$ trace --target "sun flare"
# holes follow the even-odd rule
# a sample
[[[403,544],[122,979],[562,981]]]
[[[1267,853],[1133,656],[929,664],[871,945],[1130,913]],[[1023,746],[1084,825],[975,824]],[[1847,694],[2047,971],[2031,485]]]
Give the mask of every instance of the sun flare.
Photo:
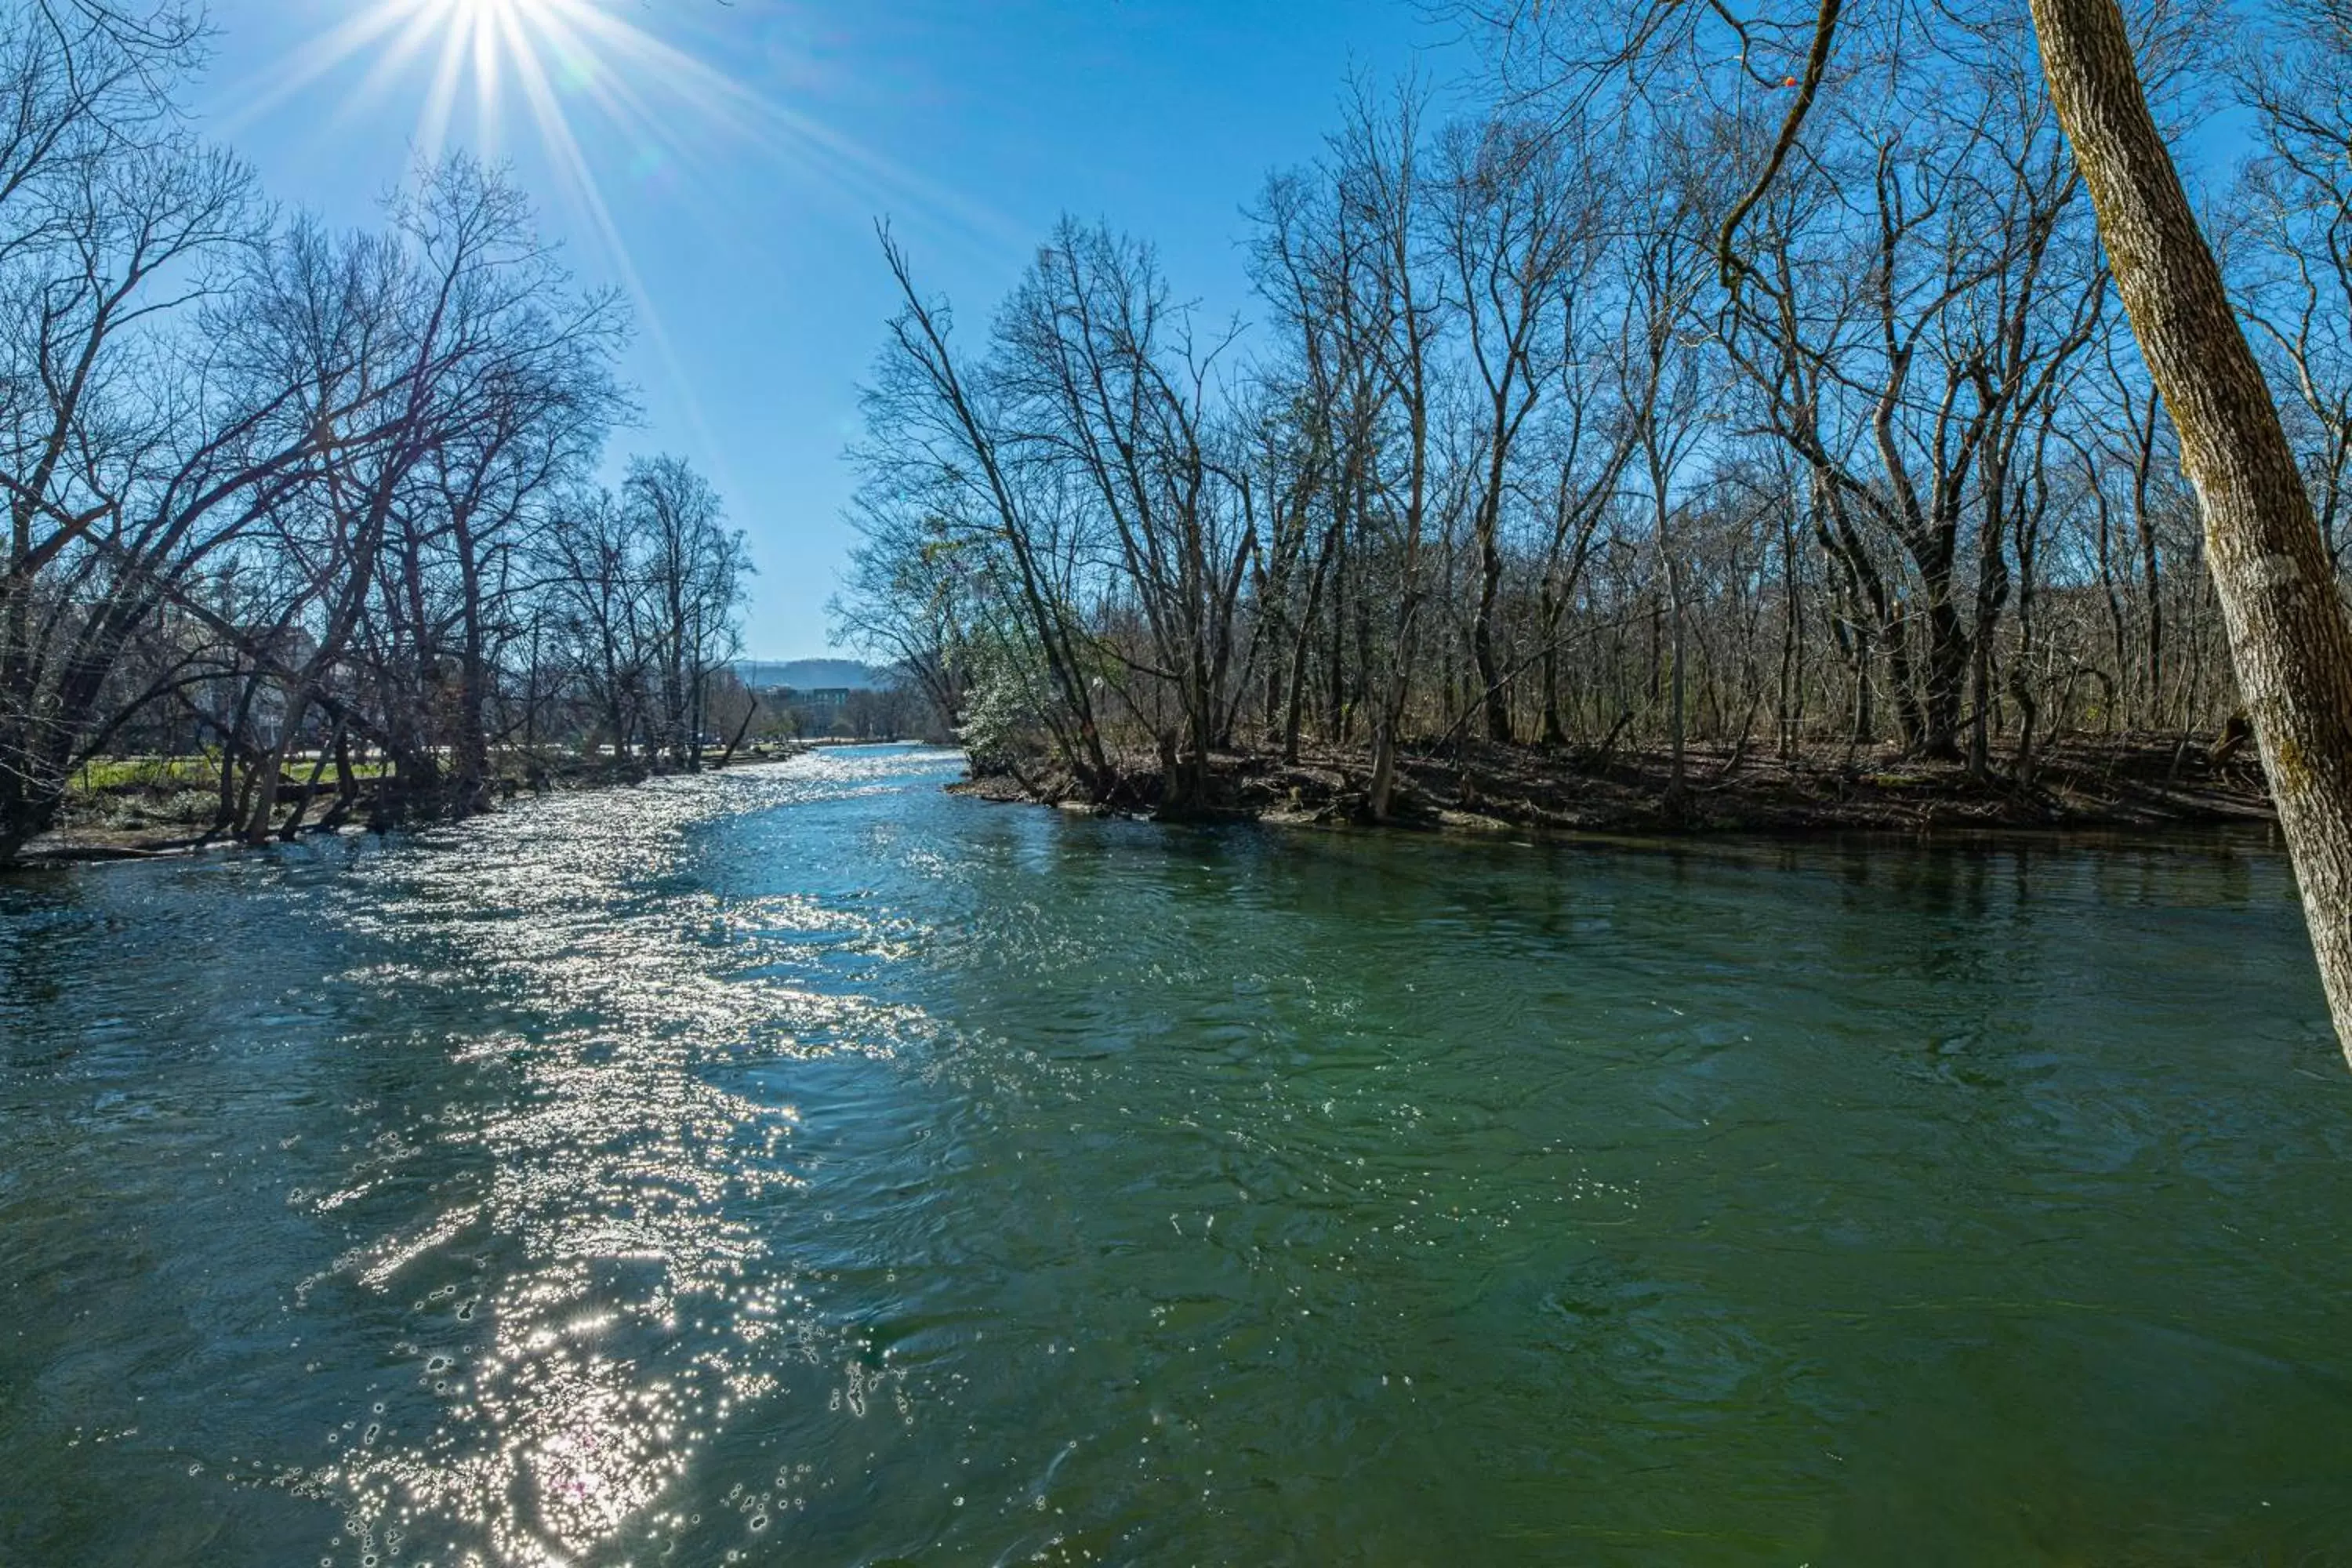
[[[641,209],[647,195],[719,233],[739,219],[722,187],[742,163],[772,171],[782,200],[831,198],[869,214],[889,213],[993,250],[1021,245],[1025,236],[1005,217],[875,152],[803,107],[761,92],[713,61],[761,57],[760,20],[737,8],[646,7],[637,0],[362,0],[233,92],[215,129],[225,136],[311,97],[334,96],[320,129],[346,130],[414,118],[406,136],[419,168],[460,144],[493,161],[535,153],[551,179],[541,190],[572,211],[637,306],[639,321],[699,428],[700,416],[614,212],[614,195],[629,193],[624,210]]]
[[[741,125],[755,98],[723,74],[625,18],[608,0],[371,0],[299,47],[262,89],[246,96],[231,121],[256,119],[351,65],[363,67],[363,76],[339,112],[343,119],[371,111],[423,86],[414,135],[420,155],[436,157],[469,113],[468,139],[496,153],[523,126],[509,122],[515,106],[567,174],[577,149],[573,121],[593,114],[634,138],[670,144],[691,127]]]

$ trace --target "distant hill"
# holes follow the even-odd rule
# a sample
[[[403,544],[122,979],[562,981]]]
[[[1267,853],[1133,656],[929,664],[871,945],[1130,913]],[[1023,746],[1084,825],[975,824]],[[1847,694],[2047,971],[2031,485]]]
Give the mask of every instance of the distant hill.
[[[876,689],[883,684],[883,671],[860,662],[843,659],[798,659],[782,661],[740,660],[733,666],[737,674],[748,686],[763,689],[782,686],[800,690],[836,688]]]

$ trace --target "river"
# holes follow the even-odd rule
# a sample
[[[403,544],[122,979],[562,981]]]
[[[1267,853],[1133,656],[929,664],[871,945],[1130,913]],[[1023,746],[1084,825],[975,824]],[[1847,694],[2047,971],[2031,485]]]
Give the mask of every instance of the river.
[[[1152,826],[951,798],[947,752],[866,748],[545,802],[429,835],[21,876],[0,884],[0,1563],[35,1565],[1301,1563],[1963,1564],[2352,1561],[2352,1079],[2336,1056],[2283,860],[2259,837],[2158,845],[1594,844]]]

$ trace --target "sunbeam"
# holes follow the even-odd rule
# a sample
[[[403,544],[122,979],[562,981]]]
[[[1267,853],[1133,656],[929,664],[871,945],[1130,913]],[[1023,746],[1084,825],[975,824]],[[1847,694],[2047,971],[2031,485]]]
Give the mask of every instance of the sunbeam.
[[[851,206],[905,218],[982,252],[1018,253],[1026,233],[1005,217],[881,154],[803,108],[783,104],[618,12],[612,0],[371,0],[227,95],[218,129],[233,135],[349,67],[362,68],[355,89],[342,94],[328,122],[342,126],[385,110],[403,91],[418,91],[412,141],[421,163],[434,163],[455,139],[497,158],[530,137],[633,293],[657,348],[662,327],[640,289],[605,187],[614,179],[674,181],[676,198],[721,222],[691,171],[727,148],[786,168],[803,189],[818,188]],[[607,134],[583,135],[592,122]]]
[[[306,97],[334,98],[324,122],[342,132],[413,111],[410,142],[421,169],[460,143],[493,160],[533,150],[553,179],[550,195],[573,216],[610,276],[632,300],[639,326],[694,437],[724,466],[698,395],[618,217],[625,187],[658,184],[660,197],[723,239],[740,223],[726,198],[728,161],[748,159],[778,169],[781,199],[817,195],[863,215],[890,215],[970,252],[1004,257],[1023,250],[1025,233],[1007,218],[881,154],[802,105],[786,105],[621,11],[619,0],[367,0],[226,96],[219,131],[232,135]]]
[[[578,122],[593,119],[609,126],[630,148],[622,167],[639,177],[694,163],[725,142],[786,166],[866,209],[915,218],[985,248],[1019,250],[1026,234],[1001,215],[940,186],[797,108],[782,104],[615,11],[609,0],[373,0],[229,95],[219,129],[230,135],[280,108],[343,67],[364,61],[364,74],[331,116],[339,124],[380,110],[404,87],[423,82],[412,139],[423,160],[435,160],[461,130],[487,154],[512,148],[517,132],[532,134],[608,243],[619,242],[604,220]],[[527,124],[507,122],[518,106]]]

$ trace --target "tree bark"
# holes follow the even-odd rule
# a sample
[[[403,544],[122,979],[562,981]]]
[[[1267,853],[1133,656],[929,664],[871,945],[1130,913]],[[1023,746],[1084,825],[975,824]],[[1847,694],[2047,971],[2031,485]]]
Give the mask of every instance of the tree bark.
[[[2352,1055],[2352,633],[2322,535],[2272,399],[2142,89],[2125,20],[2116,0],[2030,0],[2052,98],[2092,197],[2115,277],[2146,362],[2180,436],[2183,466],[2200,498],[2207,545],[2234,662],[2287,841],[2339,1042]]]
[[[461,634],[457,729],[452,742],[453,803],[458,815],[479,815],[490,809],[491,786],[487,714],[491,677],[485,632],[485,611],[480,563],[468,505],[461,504],[451,509],[451,540],[459,574]]]

